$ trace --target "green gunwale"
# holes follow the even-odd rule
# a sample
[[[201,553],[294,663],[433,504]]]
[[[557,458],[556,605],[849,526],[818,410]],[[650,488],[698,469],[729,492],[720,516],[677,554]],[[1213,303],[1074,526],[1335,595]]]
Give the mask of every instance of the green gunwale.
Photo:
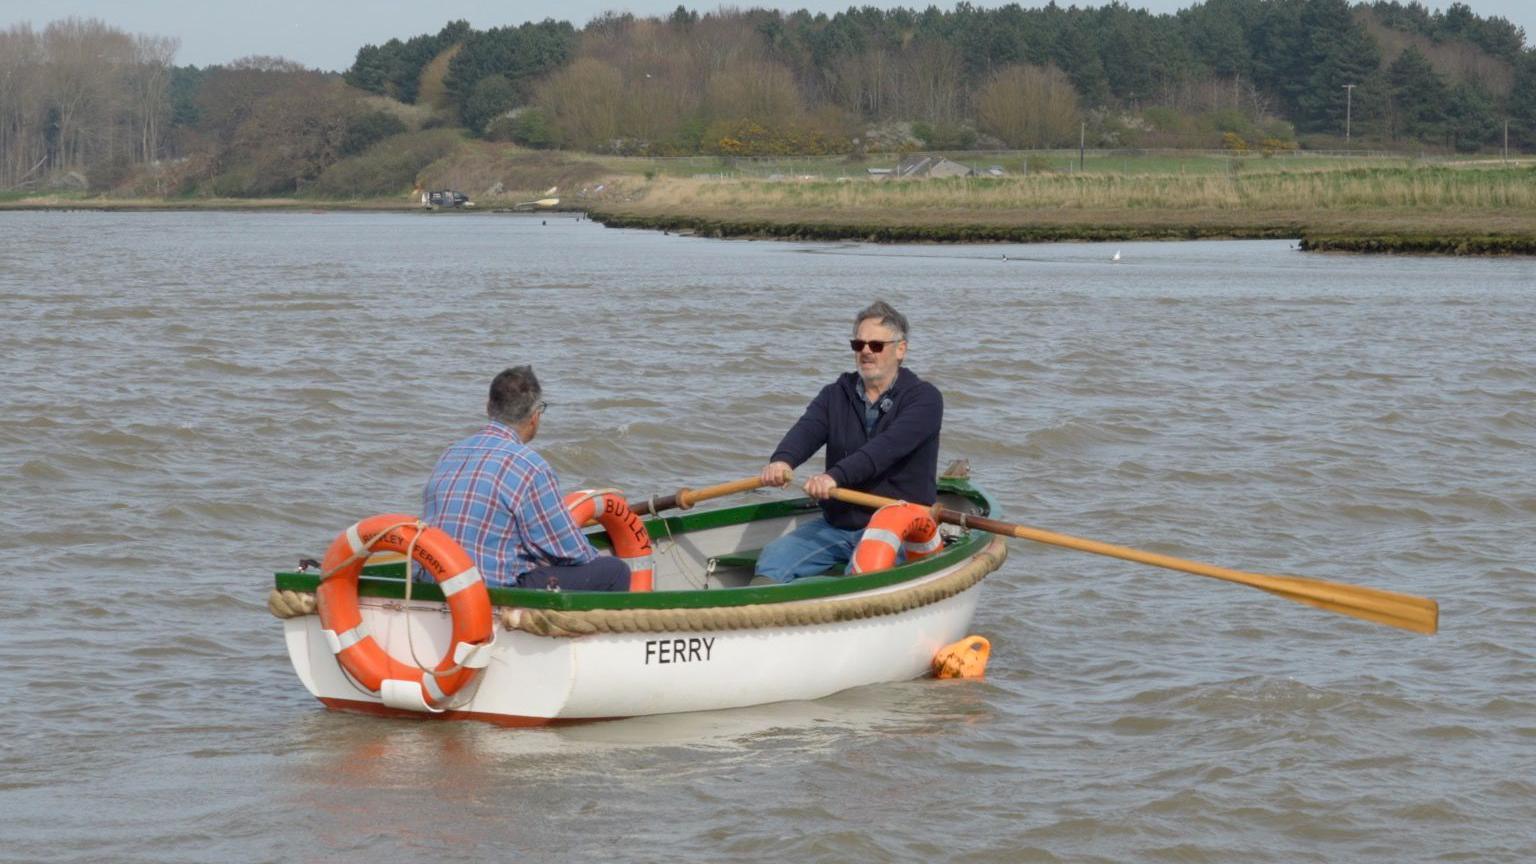
[[[737,606],[819,599],[874,589],[922,577],[952,565],[979,552],[990,541],[990,535],[970,529],[933,557],[870,574],[818,580],[801,580],[788,585],[750,588],[662,591],[640,593],[568,592],[499,587],[489,588],[493,605],[576,611],[607,609],[656,609]],[[799,498],[647,519],[644,523],[653,538],[785,516],[813,507],[809,499]],[[405,595],[404,564],[367,568],[359,584],[359,595],[403,600]],[[982,516],[996,512],[990,495],[964,479],[940,478],[939,491],[961,495],[979,506]],[[282,570],[274,575],[277,589],[313,592],[319,584],[318,574]],[[444,596],[436,585],[416,583],[411,586],[412,599],[442,602]],[[607,547],[606,537],[599,531],[591,538],[597,546]]]

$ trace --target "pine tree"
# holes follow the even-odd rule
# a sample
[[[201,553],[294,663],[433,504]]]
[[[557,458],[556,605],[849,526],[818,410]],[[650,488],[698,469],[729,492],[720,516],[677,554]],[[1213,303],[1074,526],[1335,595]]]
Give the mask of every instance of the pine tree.
[[[1304,84],[1296,94],[1294,121],[1299,129],[1336,133],[1344,131],[1348,99],[1344,85],[1359,84],[1378,68],[1380,58],[1375,43],[1355,21],[1345,0],[1308,0],[1300,19],[1306,37],[1300,81]]]
[[[1536,146],[1536,48],[1524,52],[1517,65],[1509,102],[1510,130],[1517,143],[1527,147]]]
[[[1444,108],[1450,96],[1444,80],[1437,74],[1422,53],[1413,47],[1408,47],[1390,66],[1387,73],[1392,125],[1390,132],[1394,138],[1416,138],[1422,140],[1443,141],[1447,119]]]

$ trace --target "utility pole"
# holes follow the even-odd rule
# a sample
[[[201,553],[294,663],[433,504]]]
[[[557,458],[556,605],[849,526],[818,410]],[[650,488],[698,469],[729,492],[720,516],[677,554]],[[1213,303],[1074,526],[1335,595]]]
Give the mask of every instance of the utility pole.
[[[1347,84],[1343,85],[1347,95],[1346,104],[1346,144],[1347,148],[1350,141],[1351,133],[1352,94],[1355,84]]]
[[[1086,125],[1085,121],[1080,121],[1080,150],[1079,173],[1083,171],[1085,167],[1085,133]],[[1507,122],[1506,124],[1506,140],[1507,138]]]

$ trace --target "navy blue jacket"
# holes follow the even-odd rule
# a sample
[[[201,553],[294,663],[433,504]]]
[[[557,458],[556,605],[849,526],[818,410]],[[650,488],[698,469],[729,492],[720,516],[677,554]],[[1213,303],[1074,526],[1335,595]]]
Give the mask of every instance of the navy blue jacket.
[[[903,367],[892,385],[878,401],[882,409],[872,435],[865,435],[862,384],[857,372],[846,373],[822,389],[778,445],[769,461],[782,461],[797,467],[826,445],[826,472],[842,487],[926,505],[936,501],[936,478],[943,400],[938,389]],[[830,499],[820,503],[829,524],[849,530],[864,529],[872,515],[870,510]]]

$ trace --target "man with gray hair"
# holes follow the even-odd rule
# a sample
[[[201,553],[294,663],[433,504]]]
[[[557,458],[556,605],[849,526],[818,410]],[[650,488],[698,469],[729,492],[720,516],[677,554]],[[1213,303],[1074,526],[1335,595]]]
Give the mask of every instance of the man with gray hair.
[[[449,534],[474,560],[488,584],[496,586],[609,591],[628,590],[630,575],[626,562],[610,556],[600,556],[573,521],[563,503],[554,471],[529,445],[538,432],[547,405],[531,365],[505,369],[492,381],[487,406],[488,424],[473,435],[449,447],[438,460],[423,492],[423,520]]]
[[[819,574],[848,562],[871,515],[869,510],[829,499],[832,488],[846,487],[915,503],[932,504],[937,496],[936,478],[943,400],[938,389],[901,365],[907,352],[908,324],[905,317],[881,300],[858,312],[850,342],[857,368],[822,389],[780,443],[760,473],[765,485],[786,486],[794,468],[826,446],[825,469],[804,482],[806,493],[820,501],[823,515],[765,546],[758,559],[753,584],[785,583],[800,577]]]

